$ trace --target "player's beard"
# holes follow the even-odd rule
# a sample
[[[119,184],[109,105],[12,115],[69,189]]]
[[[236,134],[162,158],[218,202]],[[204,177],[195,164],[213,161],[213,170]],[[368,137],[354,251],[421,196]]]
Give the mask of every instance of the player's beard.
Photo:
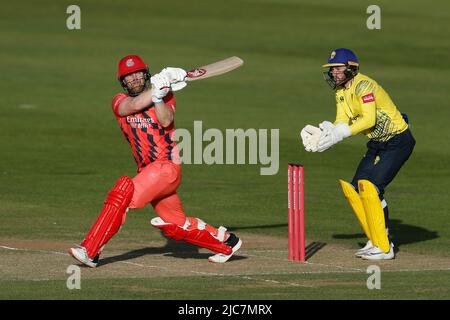
[[[128,90],[131,94],[136,95],[138,95],[144,91],[146,87],[144,78],[140,78],[142,79],[136,79],[127,84]]]

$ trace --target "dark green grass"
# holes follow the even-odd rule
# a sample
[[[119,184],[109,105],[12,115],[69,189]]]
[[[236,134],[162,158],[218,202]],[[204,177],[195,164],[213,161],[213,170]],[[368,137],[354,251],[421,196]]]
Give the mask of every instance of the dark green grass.
[[[381,274],[380,289],[368,289],[367,284],[368,275],[364,273],[349,273],[294,275],[270,275],[245,277],[188,277],[161,277],[149,279],[142,278],[110,279],[82,280],[80,290],[67,290],[66,280],[37,281],[33,282],[23,281],[5,281],[0,283],[0,299],[151,299],[179,299],[183,300],[238,299],[288,300],[297,299],[444,299],[450,299],[450,290],[448,286],[436,286],[434,279],[438,278],[445,283],[450,283],[450,272],[389,272]]]
[[[408,113],[417,142],[414,154],[386,192],[393,222],[392,231],[402,251],[448,256],[450,223],[448,218],[450,177],[448,144],[450,111],[448,107],[449,67],[449,5],[447,1],[435,1],[433,6],[424,6],[422,1],[378,1],[382,9],[382,30],[370,32],[366,27],[368,1],[215,1],[93,1],[78,1],[82,11],[82,31],[68,31],[65,27],[66,9],[70,1],[21,1],[7,5],[0,11],[0,77],[2,92],[0,107],[0,204],[0,237],[79,241],[97,214],[107,192],[120,175],[134,175],[135,167],[129,149],[118,128],[110,108],[110,100],[115,93],[121,90],[115,78],[117,60],[127,53],[142,54],[154,74],[165,66],[191,67],[234,55],[242,57],[246,62],[244,67],[225,76],[191,84],[177,95],[178,105],[176,117],[177,127],[191,129],[195,120],[203,120],[203,128],[280,128],[280,170],[276,176],[260,176],[258,165],[184,165],[180,194],[189,215],[197,216],[215,225],[224,224],[232,229],[286,237],[287,227],[286,198],[286,163],[300,162],[306,167],[306,228],[308,238],[351,246],[363,240],[358,226],[338,188],[337,178],[351,179],[358,162],[365,150],[365,137],[351,138],[324,154],[308,154],[299,145],[298,132],[305,125],[333,119],[335,110],[333,93],[322,80],[320,65],[325,62],[332,48],[344,46],[354,49],[360,58],[363,72],[375,78],[389,93],[402,111]],[[142,209],[129,219],[124,229],[134,231],[124,238],[145,238],[152,209]],[[297,298],[287,290],[282,298]],[[18,292],[25,294],[26,283]]]

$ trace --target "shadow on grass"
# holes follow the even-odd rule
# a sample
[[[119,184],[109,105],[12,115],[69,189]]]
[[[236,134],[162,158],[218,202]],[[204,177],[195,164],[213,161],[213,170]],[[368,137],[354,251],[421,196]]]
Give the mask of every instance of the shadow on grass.
[[[214,255],[214,252],[209,253],[200,253],[198,247],[190,244],[183,241],[176,241],[167,237],[162,234],[166,239],[166,244],[162,247],[151,247],[143,248],[127,252],[116,256],[101,258],[99,262],[98,266],[106,265],[112,263],[123,261],[131,260],[148,255],[163,255],[169,257],[184,259],[202,259],[207,261],[210,256]],[[239,256],[238,251],[237,255],[231,257],[228,261],[247,259],[247,257]]]
[[[312,242],[305,247],[305,260],[309,259],[328,244],[321,242]],[[232,227],[228,228],[228,230],[233,231],[239,230],[258,229],[264,229],[283,228],[287,228],[289,224],[273,224],[269,225],[260,225],[252,226],[236,227]]]
[[[397,248],[403,245],[426,241],[438,238],[439,236],[438,232],[429,230],[422,227],[406,224],[402,223],[402,220],[394,219],[389,219],[389,231],[391,240]],[[366,236],[362,233],[358,233],[356,234],[334,234],[332,238],[339,239],[366,239]],[[363,246],[366,244],[360,241],[359,245]]]
[[[305,260],[307,261],[309,259],[320,250],[326,246],[326,243],[318,242],[313,242],[306,246],[305,251]]]

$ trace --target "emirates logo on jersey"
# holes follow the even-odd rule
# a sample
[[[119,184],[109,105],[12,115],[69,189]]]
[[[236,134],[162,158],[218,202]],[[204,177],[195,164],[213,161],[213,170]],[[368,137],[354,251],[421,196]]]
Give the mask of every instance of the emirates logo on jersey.
[[[155,123],[155,122],[152,117],[144,118],[139,117],[135,116],[127,116],[126,120],[129,125],[133,128],[144,129],[150,128],[154,127],[151,125]]]
[[[131,58],[126,61],[126,66],[129,67],[133,67],[135,64],[133,60],[133,58],[132,60]]]

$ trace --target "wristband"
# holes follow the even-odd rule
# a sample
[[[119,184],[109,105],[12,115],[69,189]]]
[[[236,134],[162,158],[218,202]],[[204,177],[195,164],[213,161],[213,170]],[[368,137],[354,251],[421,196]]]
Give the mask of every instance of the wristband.
[[[162,103],[163,101],[163,99],[158,98],[154,96],[152,96],[152,100],[155,104],[158,103]]]

